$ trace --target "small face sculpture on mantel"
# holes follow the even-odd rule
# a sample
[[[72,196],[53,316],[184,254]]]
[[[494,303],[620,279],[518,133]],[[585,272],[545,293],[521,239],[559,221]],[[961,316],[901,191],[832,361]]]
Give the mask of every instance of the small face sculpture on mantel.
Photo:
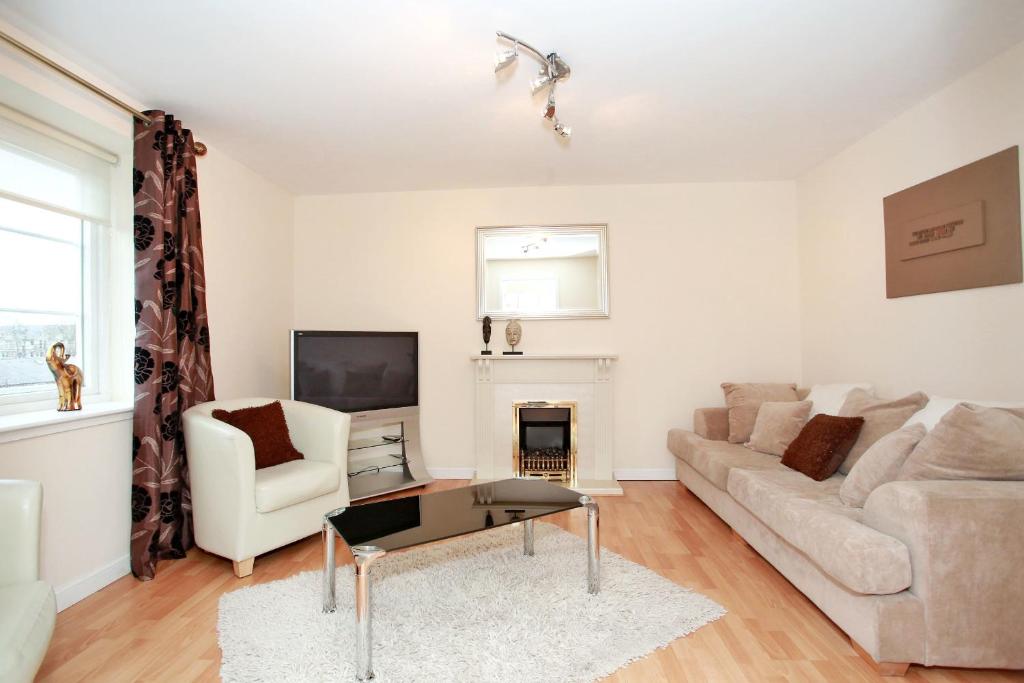
[[[522,351],[516,351],[515,348],[520,342],[522,337],[522,327],[518,319],[510,319],[506,325],[505,332],[506,341],[513,350],[504,352],[503,355],[521,355]]]

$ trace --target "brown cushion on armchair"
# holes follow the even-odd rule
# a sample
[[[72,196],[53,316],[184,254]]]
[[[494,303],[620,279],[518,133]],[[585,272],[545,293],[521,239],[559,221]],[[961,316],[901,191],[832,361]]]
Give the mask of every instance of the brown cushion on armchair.
[[[782,464],[801,472],[816,481],[822,481],[836,472],[857,439],[864,422],[864,417],[839,417],[820,413],[811,419],[787,448],[782,458]]]
[[[255,458],[255,469],[260,469],[304,458],[303,454],[296,450],[291,440],[282,405],[278,400],[269,404],[230,411],[218,409],[212,411],[211,416],[247,433],[252,441]]]

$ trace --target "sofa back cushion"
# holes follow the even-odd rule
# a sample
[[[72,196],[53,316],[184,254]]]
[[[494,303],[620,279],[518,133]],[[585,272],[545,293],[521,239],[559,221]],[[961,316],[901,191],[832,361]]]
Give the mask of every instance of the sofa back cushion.
[[[804,427],[796,438],[788,447],[782,456],[782,464],[800,472],[817,481],[822,481],[836,472],[855,442],[864,423],[864,417],[841,417],[821,414],[813,417]]]
[[[220,409],[212,411],[212,417],[243,431],[249,436],[253,444],[256,470],[304,458],[303,454],[296,450],[291,440],[282,405],[278,400],[262,406],[249,407],[231,411]]]
[[[812,386],[807,394],[803,398],[812,401],[811,417],[820,414],[837,415],[848,395],[853,389],[860,388],[873,395],[873,388],[871,384],[865,383],[839,383],[835,384],[817,384]]]
[[[922,392],[916,392],[902,398],[891,400],[876,398],[863,389],[855,388],[848,395],[838,414],[845,417],[860,416],[866,420],[858,438],[840,468],[841,473],[849,473],[854,465],[867,449],[885,435],[895,431],[905,424],[908,419],[928,403],[928,397]]]
[[[903,427],[882,437],[868,448],[846,476],[839,490],[839,495],[844,504],[859,508],[863,507],[870,493],[883,484],[897,479],[908,457],[927,432],[921,422]]]
[[[933,429],[945,415],[958,405],[962,403],[967,403],[985,407],[1018,408],[1024,408],[1024,402],[1019,401],[1013,402],[981,400],[949,398],[932,396],[927,404],[920,410],[908,419],[908,423],[921,422],[929,431]]]
[[[807,422],[812,405],[810,401],[787,401],[785,402],[763,402],[759,408],[750,440],[746,445],[754,450],[773,455],[782,456],[789,444],[796,438]]]
[[[722,387],[728,409],[729,425],[729,443],[744,443],[749,440],[755,423],[758,410],[761,404],[766,401],[798,401],[796,384],[762,383],[722,383]]]
[[[985,407],[968,403],[961,403],[948,412],[921,441],[907,459],[899,475],[899,480],[952,480],[969,479],[992,480],[1024,480],[1024,408]]]

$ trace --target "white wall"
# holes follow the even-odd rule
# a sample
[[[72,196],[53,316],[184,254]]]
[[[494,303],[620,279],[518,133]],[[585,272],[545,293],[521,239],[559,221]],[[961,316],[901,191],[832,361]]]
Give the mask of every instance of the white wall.
[[[211,350],[216,396],[221,399],[257,396],[289,397],[289,336],[293,314],[292,277],[292,232],[293,198],[289,193],[218,151],[214,145],[208,143],[208,154],[198,160],[200,202],[207,284],[207,301],[211,324]]]
[[[425,459],[429,468],[472,467],[474,386],[469,355],[482,349],[479,323],[475,321],[475,226],[482,225],[608,222],[609,230],[611,318],[571,321],[524,321],[523,350],[529,353],[600,351],[618,353],[616,411],[616,469],[667,469],[674,466],[664,444],[669,427],[690,425],[694,407],[721,404],[720,382],[730,379],[799,381],[798,293],[795,188],[792,183],[755,183],[568,187],[312,196],[295,199],[295,324],[301,328],[419,331],[422,421]],[[497,323],[492,348],[504,348],[503,324]]]
[[[1024,47],[1023,43],[922,102],[803,177],[799,182],[803,373],[804,382],[863,380],[873,382],[884,395],[900,395],[919,388],[936,395],[975,398],[1024,399],[1024,286],[1017,284],[886,300],[882,197],[1013,145],[1024,145]]]
[[[213,366],[217,396],[225,397],[261,394],[279,396],[287,395],[287,334],[291,321],[291,242],[292,200],[291,195],[217,151],[216,144],[199,130],[195,134],[211,148],[208,155],[198,161],[204,244],[206,254]],[[58,605],[62,609],[128,572],[131,463],[131,420],[127,417],[115,422],[52,435],[0,444],[0,478],[26,478],[42,481],[44,490],[41,568],[43,578],[57,587]],[[0,45],[0,73],[126,136],[131,136],[130,118],[68,81]],[[103,83],[55,52],[0,21],[0,27],[95,82]],[[129,338],[125,358],[129,366],[132,343]],[[188,123],[187,112],[173,112],[182,117]],[[122,303],[129,311],[131,299]]]

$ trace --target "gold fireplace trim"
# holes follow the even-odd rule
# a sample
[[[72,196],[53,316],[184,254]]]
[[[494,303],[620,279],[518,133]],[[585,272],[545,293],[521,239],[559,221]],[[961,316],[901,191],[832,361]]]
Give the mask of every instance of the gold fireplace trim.
[[[513,427],[512,431],[513,441],[513,472],[518,479],[526,476],[521,466],[520,438],[520,408],[568,408],[570,412],[570,444],[568,456],[568,469],[563,475],[561,471],[534,471],[531,476],[564,483],[570,487],[578,485],[577,466],[577,402],[564,401],[519,401],[513,402]]]

